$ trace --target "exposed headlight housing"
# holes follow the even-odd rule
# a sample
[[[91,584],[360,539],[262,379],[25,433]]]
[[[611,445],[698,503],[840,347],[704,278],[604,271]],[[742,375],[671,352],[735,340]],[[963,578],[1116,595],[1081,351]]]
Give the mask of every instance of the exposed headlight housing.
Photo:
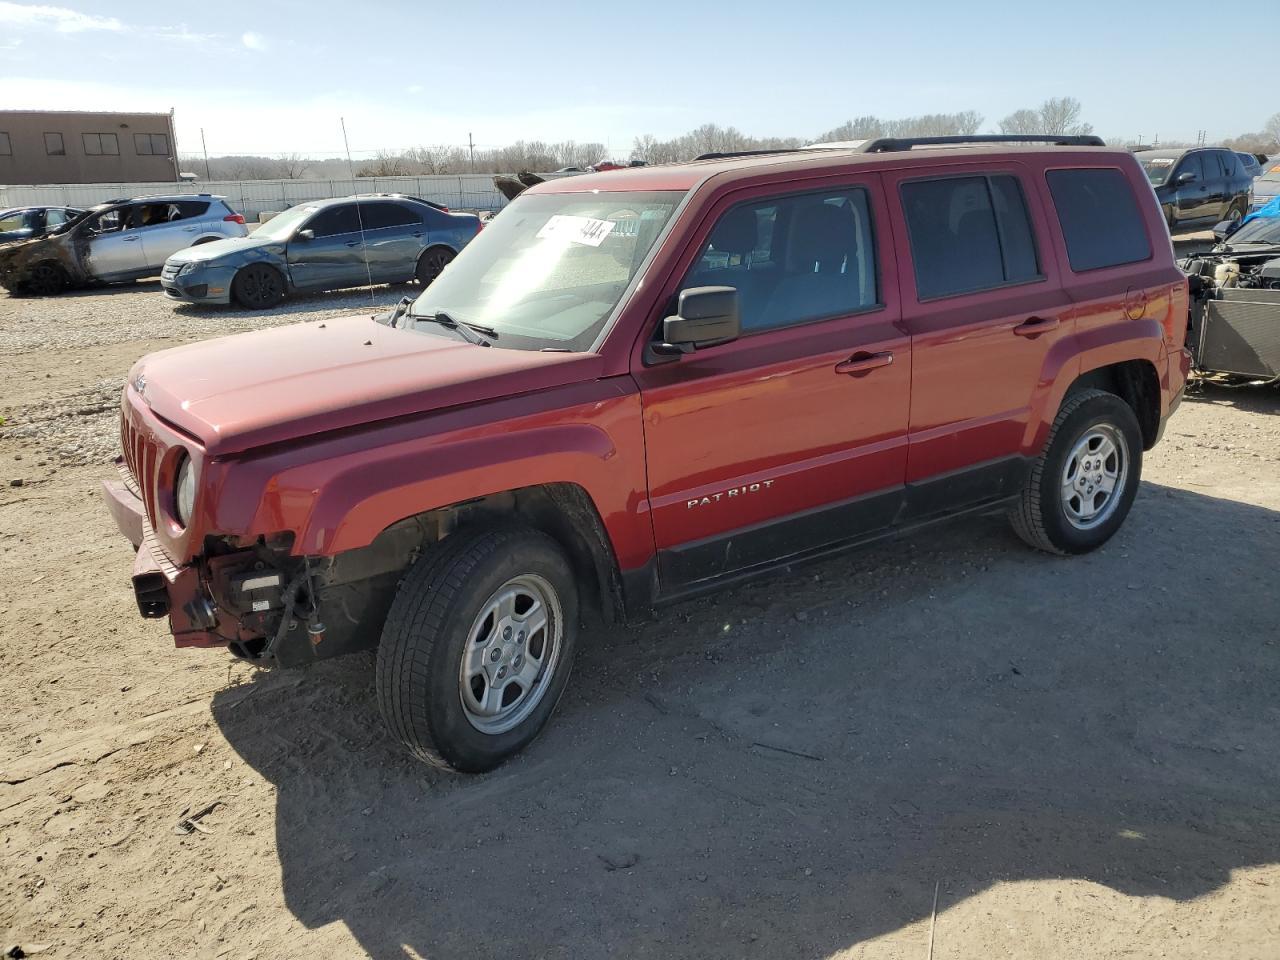
[[[184,454],[177,473],[174,496],[176,518],[181,526],[187,527],[194,509],[196,487],[193,463],[190,457]]]
[[[180,277],[194,271],[198,265],[196,261],[191,261],[182,265],[176,276]]]

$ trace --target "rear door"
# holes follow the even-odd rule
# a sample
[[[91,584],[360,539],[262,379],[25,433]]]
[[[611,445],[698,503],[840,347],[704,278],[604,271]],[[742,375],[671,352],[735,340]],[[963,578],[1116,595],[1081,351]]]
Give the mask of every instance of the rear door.
[[[740,339],[646,366],[638,347],[632,369],[642,395],[650,503],[663,590],[679,592],[696,584],[867,534],[890,525],[901,502],[910,378],[910,344],[901,327],[892,246],[885,238],[887,217],[878,176],[867,174],[819,183],[801,192],[779,193],[777,185],[737,191],[719,201],[696,230],[648,325],[648,338],[654,338],[683,288],[728,284],[739,291],[743,327]]]
[[[313,239],[305,240],[296,235],[288,242],[287,257],[292,281],[298,289],[332,289],[368,283],[368,274],[362,250],[359,218],[354,203],[346,203],[321,209],[300,228],[314,232]]]
[[[142,236],[147,266],[157,272],[171,255],[194,244],[201,236],[203,231],[199,220],[208,210],[209,202],[192,200],[145,204],[145,225]]]
[[[1025,166],[1011,161],[947,168],[945,175],[905,171],[886,175],[895,218],[895,238],[903,283],[903,320],[911,336],[912,386],[906,478],[908,516],[922,518],[1013,494],[1026,468],[1028,423],[1049,354],[1072,330],[1070,307],[1047,237],[1047,213]]]
[[[100,280],[115,280],[136,277],[145,273],[146,264],[143,246],[139,203],[113,208],[90,218],[78,228],[88,240],[88,249],[84,259],[91,275]]]
[[[427,228],[418,214],[407,205],[389,201],[373,201],[359,204],[365,230],[365,243],[374,282],[399,282],[414,279],[418,255],[426,244]]]

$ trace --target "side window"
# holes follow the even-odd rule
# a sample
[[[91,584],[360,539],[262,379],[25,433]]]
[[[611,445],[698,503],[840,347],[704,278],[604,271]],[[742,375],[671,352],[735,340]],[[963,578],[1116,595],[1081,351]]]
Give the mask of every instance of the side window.
[[[10,136],[8,132],[0,131],[0,156],[11,156],[12,152]]]
[[[360,226],[355,207],[352,203],[325,209],[317,214],[306,226],[313,231],[317,238],[359,232]]]
[[[82,138],[85,155],[90,156],[119,156],[118,138],[115,133],[83,133]]]
[[[1151,257],[1152,251],[1141,212],[1128,179],[1121,170],[1111,168],[1048,171],[1046,177],[1065,240],[1071,268],[1076,273],[1112,266],[1143,261]]]
[[[202,216],[208,211],[210,203],[202,201],[181,201],[171,204],[170,220],[181,219],[188,219]]]
[[[44,135],[44,141],[47,155],[52,156],[65,156],[65,147],[62,134],[57,132],[46,132]]]
[[[1239,175],[1240,171],[1238,168],[1238,159],[1234,153],[1226,151],[1218,151],[1217,156],[1222,169],[1223,176],[1232,177]]]
[[[125,217],[129,212],[129,208],[116,208],[104,212],[89,220],[86,225],[87,232],[94,235],[116,232],[122,229],[125,221]]]
[[[385,202],[361,203],[360,211],[366,230],[414,224],[420,224],[421,220],[408,209],[400,204]]]
[[[1193,153],[1185,156],[1179,164],[1173,178],[1175,179],[1185,173],[1193,173],[1198,181],[1205,178],[1206,174],[1201,161],[1201,155],[1197,153]]]
[[[698,259],[683,283],[683,288],[718,285],[732,286],[738,289],[743,333],[779,328],[855,312],[879,304],[875,254],[868,196],[863,188],[849,188],[738,205],[725,212],[715,224]]]
[[[919,300],[926,300],[975,292],[1041,277],[1033,231],[1022,190],[1016,176],[992,175],[917,181],[902,184],[901,191],[904,214],[907,224]]]
[[[46,211],[46,227],[50,228],[61,225],[67,221],[67,211],[56,208],[51,208]]]

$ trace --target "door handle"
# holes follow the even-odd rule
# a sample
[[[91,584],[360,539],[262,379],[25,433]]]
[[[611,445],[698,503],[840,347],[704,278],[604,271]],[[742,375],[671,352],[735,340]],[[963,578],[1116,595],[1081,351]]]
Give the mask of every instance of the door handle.
[[[135,242],[140,238],[135,235],[133,236],[122,237],[122,242]]]
[[[1031,317],[1013,328],[1013,333],[1018,336],[1031,337],[1057,329],[1060,324],[1060,320],[1056,317]]]
[[[189,226],[182,229],[186,232],[197,232],[199,228],[195,226]]]
[[[348,247],[355,247],[360,246],[360,241],[349,241],[344,244]]]
[[[848,359],[837,364],[834,369],[837,374],[855,375],[892,364],[893,352],[869,353],[861,350]]]

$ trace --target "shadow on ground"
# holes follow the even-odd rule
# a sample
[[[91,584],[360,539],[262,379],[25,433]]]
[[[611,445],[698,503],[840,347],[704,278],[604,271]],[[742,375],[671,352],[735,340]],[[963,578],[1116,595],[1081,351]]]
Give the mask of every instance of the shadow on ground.
[[[1027,551],[994,519],[970,520],[666,610],[653,623],[589,636],[569,693],[547,733],[523,756],[486,777],[448,777],[406,760],[382,733],[366,659],[324,664],[309,673],[262,675],[252,696],[240,688],[217,696],[213,712],[230,744],[277,787],[276,831],[287,907],[309,928],[342,920],[372,957],[822,957],[929,916],[935,881],[941,884],[940,910],[1001,880],[1080,877],[1128,894],[1188,900],[1216,890],[1236,868],[1280,861],[1280,743],[1278,728],[1280,513],[1145,483],[1128,525],[1103,551],[1067,561]]]

